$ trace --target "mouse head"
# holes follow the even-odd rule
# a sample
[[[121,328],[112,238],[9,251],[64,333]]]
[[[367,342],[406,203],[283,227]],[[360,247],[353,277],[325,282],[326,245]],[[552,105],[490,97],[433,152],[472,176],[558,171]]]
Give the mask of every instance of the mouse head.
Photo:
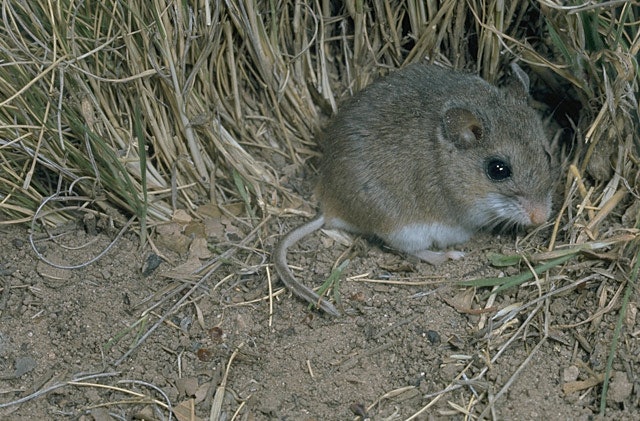
[[[538,116],[527,104],[528,79],[520,69],[521,75],[516,72],[516,81],[502,90],[487,85],[487,89],[470,93],[465,99],[447,102],[442,112],[438,140],[444,151],[444,159],[455,164],[443,168],[450,185],[449,193],[457,197],[455,203],[463,208],[463,219],[473,228],[509,228],[542,224],[549,218],[551,211],[551,196],[558,166]]]

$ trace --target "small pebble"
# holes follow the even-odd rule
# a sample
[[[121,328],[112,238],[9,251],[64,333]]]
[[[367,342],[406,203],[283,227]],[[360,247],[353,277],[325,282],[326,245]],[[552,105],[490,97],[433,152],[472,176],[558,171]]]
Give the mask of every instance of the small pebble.
[[[612,373],[612,379],[609,388],[607,396],[607,400],[617,403],[625,402],[630,396],[632,392],[633,387],[633,383],[629,381],[626,373],[621,371],[616,371]]]
[[[563,382],[566,383],[573,382],[577,380],[579,375],[579,369],[577,366],[571,365],[573,366],[566,367],[563,371]]]
[[[433,330],[427,330],[426,335],[427,340],[433,345],[437,345],[441,343],[441,338],[438,332],[437,332]]]

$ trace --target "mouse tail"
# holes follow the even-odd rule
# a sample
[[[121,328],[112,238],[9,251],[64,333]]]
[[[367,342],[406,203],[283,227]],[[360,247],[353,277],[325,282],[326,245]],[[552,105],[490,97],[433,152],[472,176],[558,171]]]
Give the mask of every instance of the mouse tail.
[[[273,255],[274,264],[277,272],[281,280],[287,288],[295,295],[318,307],[327,313],[333,316],[339,316],[340,312],[330,303],[321,297],[310,288],[300,283],[295,277],[288,266],[287,259],[287,252],[289,248],[308,235],[322,228],[325,222],[325,217],[321,214],[312,220],[292,230],[283,237],[276,246]]]

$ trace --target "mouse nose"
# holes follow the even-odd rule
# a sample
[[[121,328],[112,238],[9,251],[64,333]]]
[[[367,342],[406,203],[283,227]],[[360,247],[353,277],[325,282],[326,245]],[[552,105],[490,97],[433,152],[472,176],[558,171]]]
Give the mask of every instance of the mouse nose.
[[[549,207],[545,204],[530,204],[530,206],[526,207],[529,218],[532,225],[540,225],[547,221],[548,217],[549,219],[550,211]]]
[[[529,221],[531,225],[540,225],[547,221],[550,215],[550,205],[548,201],[544,202],[535,202],[524,199],[521,199],[521,205],[525,212],[528,217]]]

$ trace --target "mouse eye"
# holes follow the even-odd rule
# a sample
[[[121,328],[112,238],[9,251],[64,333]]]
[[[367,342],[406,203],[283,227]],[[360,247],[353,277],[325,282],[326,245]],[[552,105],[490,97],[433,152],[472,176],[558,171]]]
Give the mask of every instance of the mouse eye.
[[[512,173],[511,166],[503,160],[499,158],[491,158],[487,160],[485,168],[486,173],[490,180],[495,181],[503,181],[511,177]]]

